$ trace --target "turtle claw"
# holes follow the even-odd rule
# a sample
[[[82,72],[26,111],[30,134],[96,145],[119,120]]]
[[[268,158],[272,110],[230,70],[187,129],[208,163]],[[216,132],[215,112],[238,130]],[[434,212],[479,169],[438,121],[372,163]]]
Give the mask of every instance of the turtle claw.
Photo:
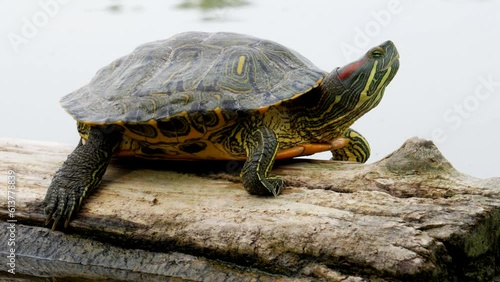
[[[244,186],[249,193],[255,195],[268,196],[272,195],[276,197],[281,193],[284,183],[282,179],[276,178],[268,178],[261,180],[256,180],[252,182],[247,182],[249,181],[244,182]]]
[[[53,223],[51,229],[53,231],[55,231],[58,225],[58,223],[60,219],[60,217],[53,217],[55,218],[51,218],[53,219]],[[50,223],[50,220],[49,219],[46,221]],[[47,223],[46,225],[48,225]]]
[[[80,206],[76,200],[77,199],[82,199],[84,194],[85,189],[73,181],[62,178],[64,177],[57,172],[48,191],[44,201],[46,218],[45,225],[49,225],[52,220],[52,230],[55,230],[58,226],[60,222],[64,222],[64,228],[67,228],[75,210],[78,210]]]
[[[46,218],[44,224],[46,226],[48,226],[52,220],[53,219],[52,214],[47,214],[47,212],[45,212]],[[55,226],[53,224],[52,228],[54,231]]]
[[[271,194],[276,197],[277,196],[280,194],[284,185],[284,183],[282,179],[276,178],[269,178],[264,181],[268,183],[263,184],[270,193]]]
[[[67,228],[72,217],[79,209],[85,199],[99,184],[110,160],[113,152],[121,140],[121,133],[117,132],[114,134],[107,132],[106,133],[100,128],[91,128],[89,135],[89,140],[85,144],[79,143],[75,150],[71,153],[61,167],[56,173],[49,187],[44,200],[46,219],[46,226],[53,220],[52,229],[56,229],[61,222],[64,222],[64,228]]]
[[[68,208],[71,212],[74,209],[70,208],[72,205],[68,198],[70,198],[68,194],[71,194],[71,191],[68,193],[67,189],[63,188],[54,188],[58,183],[58,178],[55,178],[47,193],[46,197],[44,201],[45,207],[44,211],[46,216],[45,225],[49,225],[52,221],[52,225],[51,229],[54,230],[57,228],[61,219],[65,221],[64,228],[67,228],[69,220],[71,216],[72,212],[68,213]]]

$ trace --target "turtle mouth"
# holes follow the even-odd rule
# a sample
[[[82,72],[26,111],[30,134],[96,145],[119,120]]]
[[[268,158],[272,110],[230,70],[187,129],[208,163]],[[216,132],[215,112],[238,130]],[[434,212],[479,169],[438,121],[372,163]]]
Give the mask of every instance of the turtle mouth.
[[[398,53],[397,55],[392,58],[391,59],[386,65],[383,69],[380,70],[384,71],[392,67],[393,66],[399,66],[399,59],[400,57]]]

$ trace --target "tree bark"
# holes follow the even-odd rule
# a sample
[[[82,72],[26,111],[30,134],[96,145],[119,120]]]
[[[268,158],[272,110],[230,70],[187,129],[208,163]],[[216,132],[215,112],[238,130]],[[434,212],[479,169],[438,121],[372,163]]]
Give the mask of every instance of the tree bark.
[[[0,167],[5,184],[0,197],[0,223],[2,230],[8,230],[0,239],[1,261],[0,276],[19,279],[27,278],[44,281],[45,277],[127,281],[165,281],[182,279],[201,281],[315,281],[491,281],[500,276],[500,178],[479,179],[457,172],[430,141],[413,138],[403,144],[401,148],[376,163],[366,165],[303,159],[277,162],[272,173],[285,181],[284,193],[277,197],[251,196],[243,189],[239,175],[241,162],[216,162],[150,161],[134,159],[114,159],[108,168],[100,187],[88,200],[64,232],[50,230],[43,226],[45,219],[41,204],[52,177],[73,148],[55,144],[0,138]],[[14,203],[8,199],[7,178],[9,171],[15,178],[15,185],[10,196],[15,196]],[[15,275],[8,273],[11,250],[12,237],[15,243]],[[15,213],[8,209],[15,203]]]

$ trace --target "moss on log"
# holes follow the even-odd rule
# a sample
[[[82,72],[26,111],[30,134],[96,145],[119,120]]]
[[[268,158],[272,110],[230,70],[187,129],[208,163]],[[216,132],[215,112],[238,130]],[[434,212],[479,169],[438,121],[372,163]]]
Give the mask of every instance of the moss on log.
[[[0,167],[5,179],[9,170],[15,171],[15,233],[16,277],[8,272],[9,234],[0,237],[2,263],[0,269],[2,277],[40,279],[45,277],[127,281],[209,280],[214,281],[449,281],[491,281],[500,274],[500,178],[477,179],[456,171],[430,141],[412,138],[384,159],[369,165],[303,159],[278,162],[272,172],[284,179],[287,187],[279,198],[250,196],[242,187],[238,174],[242,164],[237,162],[202,162],[148,161],[133,159],[117,159],[112,162],[99,189],[92,195],[65,232],[51,231],[43,226],[44,220],[41,204],[52,176],[73,148],[62,145],[0,138]],[[8,209],[7,188],[0,195],[0,225],[4,231],[12,224]]]

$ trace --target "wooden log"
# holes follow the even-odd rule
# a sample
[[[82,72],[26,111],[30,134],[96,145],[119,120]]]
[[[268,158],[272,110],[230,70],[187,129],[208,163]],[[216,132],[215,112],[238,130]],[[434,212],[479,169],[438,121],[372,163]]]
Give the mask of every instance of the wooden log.
[[[93,193],[66,231],[52,231],[45,227],[41,203],[53,175],[73,148],[56,144],[0,138],[0,167],[6,187],[9,170],[16,180],[11,195],[16,199],[9,203],[7,187],[0,195],[0,224],[3,230],[9,230],[0,239],[3,277],[41,277],[160,281],[180,279],[222,281],[293,281],[297,280],[360,281],[491,281],[500,275],[500,178],[481,180],[462,174],[455,170],[430,141],[412,138],[396,151],[378,162],[367,165],[315,160],[298,160],[278,162],[272,173],[284,178],[287,188],[277,198],[251,196],[242,187],[238,174],[242,164],[237,162],[203,162],[149,161],[134,159],[117,159],[112,162],[99,189]],[[7,272],[11,269],[11,253],[15,254],[15,275]],[[8,243],[15,241],[14,253]],[[15,210],[9,209],[15,203]]]

